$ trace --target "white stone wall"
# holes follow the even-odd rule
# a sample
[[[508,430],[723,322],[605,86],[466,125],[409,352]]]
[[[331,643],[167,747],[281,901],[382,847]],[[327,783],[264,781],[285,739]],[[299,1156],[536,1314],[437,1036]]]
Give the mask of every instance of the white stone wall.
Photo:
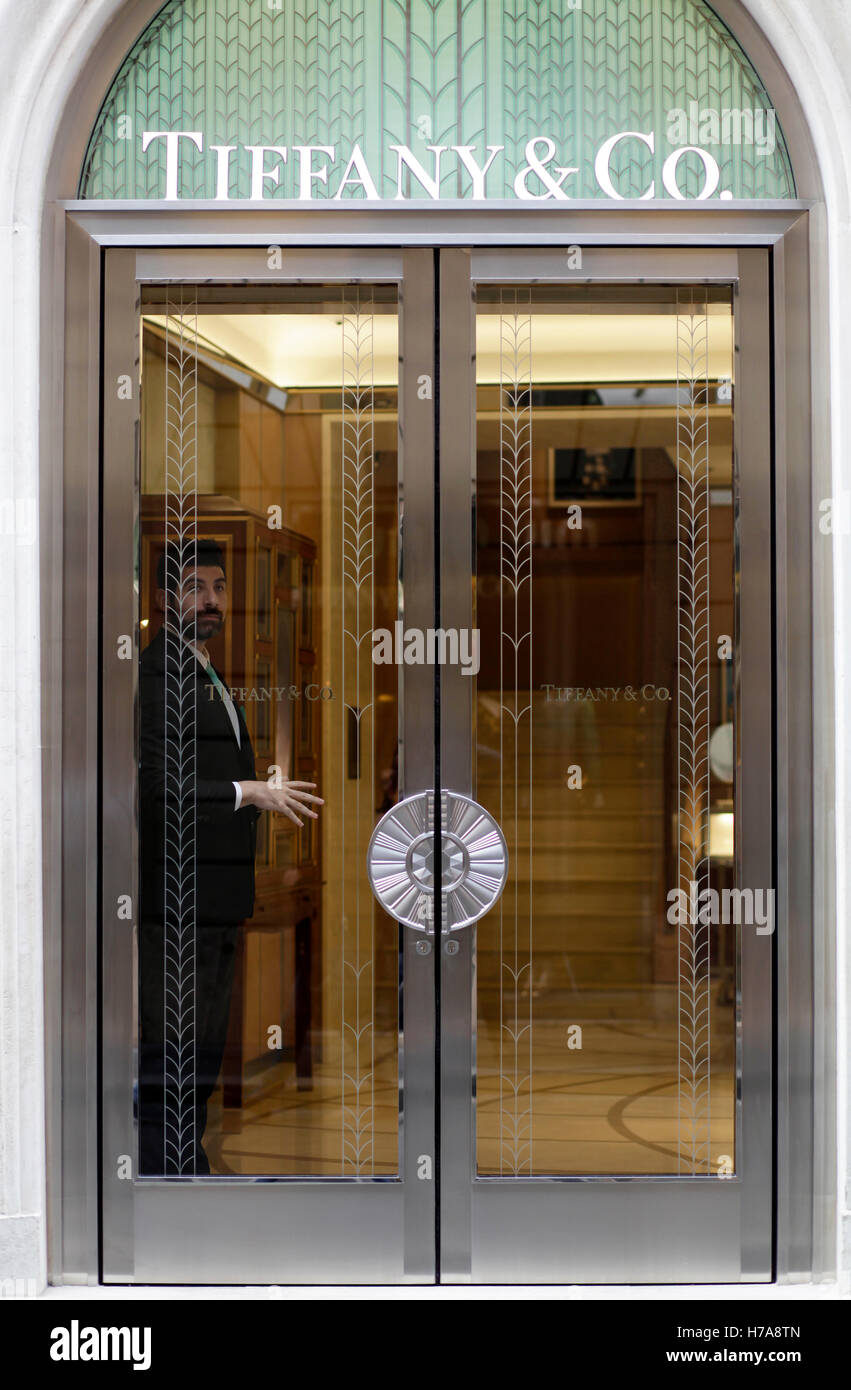
[[[0,1279],[45,1279],[44,1047],[41,851],[41,724],[39,704],[42,653],[39,614],[40,552],[36,531],[40,428],[51,410],[51,400],[40,401],[40,231],[49,156],[81,69],[126,0],[0,0],[0,770],[3,779],[0,806]],[[795,84],[820,157],[827,204],[829,263],[830,402],[833,495],[851,492],[851,92],[851,3],[847,0],[743,0],[774,47]],[[846,944],[849,903],[849,731],[851,727],[851,571],[848,536],[834,544],[835,704],[838,963],[838,1237],[846,1278],[851,1277],[851,1181],[847,1058],[851,1041],[851,978]]]

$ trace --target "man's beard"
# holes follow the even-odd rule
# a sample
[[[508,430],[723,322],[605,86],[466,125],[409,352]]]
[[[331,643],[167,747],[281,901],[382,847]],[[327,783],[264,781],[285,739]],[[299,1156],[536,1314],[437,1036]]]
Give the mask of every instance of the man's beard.
[[[218,612],[194,614],[184,620],[182,626],[183,635],[190,640],[205,642],[210,638],[216,636],[222,629],[224,620],[222,614]]]

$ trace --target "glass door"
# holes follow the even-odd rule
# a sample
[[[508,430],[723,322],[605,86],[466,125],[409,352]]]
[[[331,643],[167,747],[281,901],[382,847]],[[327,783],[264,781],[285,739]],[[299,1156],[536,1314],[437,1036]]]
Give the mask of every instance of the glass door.
[[[434,1278],[434,959],[375,900],[367,873],[367,850],[378,820],[401,799],[433,787],[433,671],[390,656],[404,626],[433,627],[433,406],[433,279],[430,253],[296,253],[260,250],[107,252],[104,387],[103,905],[104,1077],[104,1278],[148,1282],[383,1282]]]
[[[737,1281],[771,1277],[772,717],[770,410],[767,255],[761,251],[539,251],[119,248],[105,252],[102,721],[103,1275],[107,1281],[212,1283]]]
[[[580,274],[564,252],[446,252],[441,281],[441,623],[478,632],[476,672],[446,666],[442,685],[442,786],[474,797],[501,828],[509,859],[506,891],[474,929],[445,935],[441,958],[443,1280],[596,1282],[767,1279],[771,1270],[770,1006],[772,970],[770,505],[767,261],[762,253],[619,252],[585,250]]]

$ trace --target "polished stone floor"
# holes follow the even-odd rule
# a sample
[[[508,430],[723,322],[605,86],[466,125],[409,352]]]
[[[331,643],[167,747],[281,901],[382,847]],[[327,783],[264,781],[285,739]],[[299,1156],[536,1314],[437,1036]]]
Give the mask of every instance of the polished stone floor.
[[[722,1170],[734,1151],[734,1073],[730,1008],[714,1004],[711,1021],[712,1072],[700,1078],[701,1107],[693,1124],[686,1093],[678,1104],[676,1024],[669,1009],[656,1009],[652,1018],[633,1017],[634,994],[583,992],[582,1048],[568,1050],[563,1021],[533,1018],[530,1086],[528,1048],[515,1056],[504,1049],[500,1066],[497,1024],[481,1021],[476,1100],[477,1164],[480,1174],[673,1174],[691,1171],[691,1154],[695,1154],[700,1172]],[[344,1161],[344,1141],[355,1133],[361,1142],[362,1174],[391,1175],[398,1171],[399,1110],[394,1039],[378,1036],[374,1080],[363,1089],[361,1111],[342,1114],[340,1070],[317,1066],[311,1091],[297,1089],[293,1064],[280,1062],[249,1082],[242,1112],[222,1111],[220,1090],[211,1102],[206,1145],[215,1172],[282,1175],[355,1175],[351,1161]]]

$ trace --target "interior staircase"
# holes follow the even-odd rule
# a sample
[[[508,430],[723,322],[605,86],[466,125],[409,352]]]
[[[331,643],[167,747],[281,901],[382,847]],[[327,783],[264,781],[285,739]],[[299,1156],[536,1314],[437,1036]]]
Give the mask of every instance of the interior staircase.
[[[478,927],[477,970],[480,1016],[498,1016],[501,961],[528,950],[531,920],[531,968],[523,988],[532,990],[536,1013],[575,1018],[579,1003],[585,1016],[635,1014],[653,1010],[653,986],[671,980],[667,942],[665,836],[666,728],[671,702],[610,699],[558,701],[536,691],[532,704],[531,759],[528,731],[522,719],[515,749],[512,720],[504,717],[500,758],[499,692],[481,692],[479,702],[476,797],[499,820],[509,845],[509,879],[500,905]],[[581,767],[581,789],[568,786],[568,768]]]

